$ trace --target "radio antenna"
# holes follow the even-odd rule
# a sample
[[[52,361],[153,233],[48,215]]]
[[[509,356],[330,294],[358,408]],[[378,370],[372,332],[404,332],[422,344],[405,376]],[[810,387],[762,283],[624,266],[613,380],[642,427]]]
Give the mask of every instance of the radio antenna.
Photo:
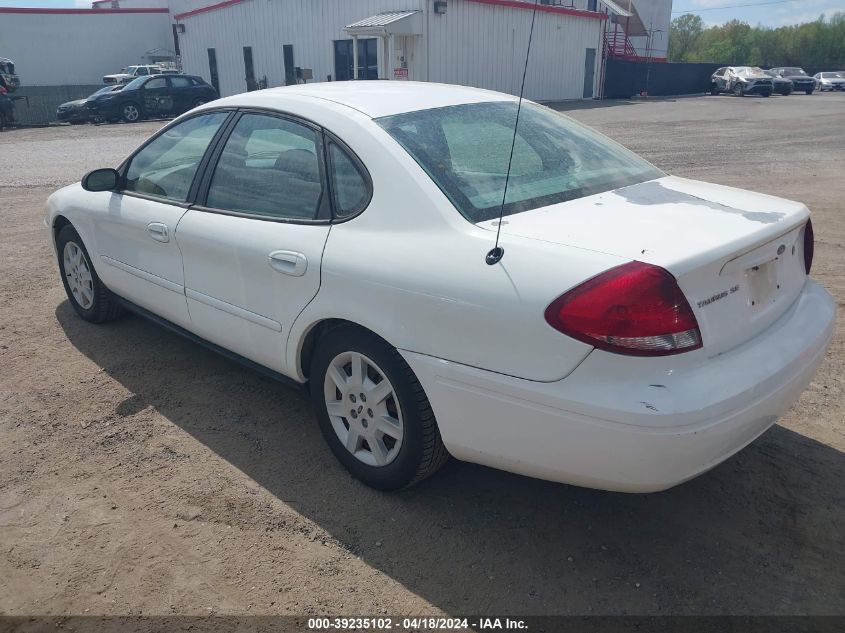
[[[518,126],[521,110],[532,41],[537,8],[539,0],[535,0],[532,15],[531,23],[523,73],[513,134],[508,163],[503,195],[501,204],[494,248],[487,253],[485,260],[488,265],[494,265],[501,261],[504,254],[504,248],[499,246],[499,242],[504,211],[510,176]]]

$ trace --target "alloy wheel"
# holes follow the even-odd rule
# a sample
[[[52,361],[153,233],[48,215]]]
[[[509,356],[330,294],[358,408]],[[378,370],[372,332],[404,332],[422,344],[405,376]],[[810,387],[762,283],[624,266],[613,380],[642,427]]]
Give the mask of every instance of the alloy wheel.
[[[63,252],[64,272],[73,298],[82,309],[90,310],[94,303],[94,285],[90,267],[82,249],[75,242],[66,242]]]
[[[404,432],[403,418],[396,391],[385,373],[373,360],[358,352],[347,351],[337,355],[328,366],[324,381],[324,394],[327,412],[333,429],[341,443],[356,459],[370,466],[381,467],[390,464],[397,456],[401,448]]]
[[[138,109],[134,104],[128,104],[123,107],[123,115],[125,120],[133,122],[139,119],[140,113]]]

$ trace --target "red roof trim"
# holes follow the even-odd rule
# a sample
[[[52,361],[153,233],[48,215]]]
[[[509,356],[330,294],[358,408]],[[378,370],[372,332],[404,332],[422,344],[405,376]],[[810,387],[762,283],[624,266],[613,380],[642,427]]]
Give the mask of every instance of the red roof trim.
[[[537,4],[535,9],[539,12],[561,14],[600,20],[608,19],[606,13],[575,9],[564,7],[544,5]],[[465,0],[467,1],[482,4],[527,10],[533,10],[535,6],[533,3],[525,2],[520,2],[516,0]]]
[[[223,1],[204,7],[174,15],[174,20],[180,20],[189,17],[191,17],[205,13],[214,11],[245,2],[247,0],[223,0]]]
[[[91,15],[114,14],[134,14],[165,13],[169,13],[168,8],[146,8],[124,9],[84,9],[80,8],[76,9],[24,8],[11,7],[0,7],[0,14],[42,14],[65,15]]]
[[[606,13],[581,10],[555,6],[541,5],[536,6],[538,12],[561,14],[594,19],[603,20],[607,19]],[[175,20],[179,20],[243,3],[248,0],[223,0],[223,1],[204,7],[174,15]],[[503,7],[530,10],[534,9],[534,4],[526,2],[520,2],[516,0],[466,0],[466,1]]]

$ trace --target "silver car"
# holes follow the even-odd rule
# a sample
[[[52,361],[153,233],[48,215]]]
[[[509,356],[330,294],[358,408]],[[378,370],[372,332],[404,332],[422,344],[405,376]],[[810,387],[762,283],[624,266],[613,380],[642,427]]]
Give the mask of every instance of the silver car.
[[[818,72],[813,77],[816,81],[817,88],[821,91],[832,91],[837,90],[841,91],[845,90],[845,75],[838,72]]]

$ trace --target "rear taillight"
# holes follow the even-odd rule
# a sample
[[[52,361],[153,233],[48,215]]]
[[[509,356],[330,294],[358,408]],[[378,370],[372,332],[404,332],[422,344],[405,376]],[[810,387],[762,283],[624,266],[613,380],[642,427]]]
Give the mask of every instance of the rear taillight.
[[[621,354],[645,356],[658,356],[675,354],[700,348],[702,344],[699,327],[690,306],[673,276],[661,267],[634,261],[609,270],[583,283],[553,301],[545,311],[545,319],[554,328],[567,335],[601,349]]]
[[[805,269],[806,274],[809,274],[812,266],[814,255],[814,234],[811,220],[808,220],[805,226],[804,235],[804,244],[803,249]]]

